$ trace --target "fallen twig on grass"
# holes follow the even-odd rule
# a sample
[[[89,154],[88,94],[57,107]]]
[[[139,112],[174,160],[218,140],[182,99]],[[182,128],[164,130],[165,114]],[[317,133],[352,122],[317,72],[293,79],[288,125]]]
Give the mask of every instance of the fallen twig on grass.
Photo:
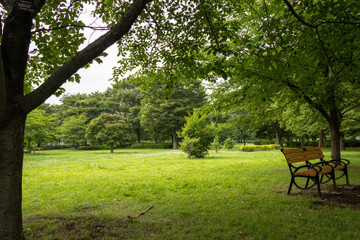
[[[128,216],[129,219],[134,219],[140,217],[140,216],[145,214],[147,212],[153,208],[153,205],[152,205],[149,207],[144,211],[139,213],[138,215],[134,216]]]

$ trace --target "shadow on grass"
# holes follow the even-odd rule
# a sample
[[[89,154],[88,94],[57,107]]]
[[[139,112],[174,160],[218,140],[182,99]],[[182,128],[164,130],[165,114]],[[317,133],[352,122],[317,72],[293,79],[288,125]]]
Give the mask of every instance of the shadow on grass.
[[[24,229],[25,239],[34,239],[38,240],[45,239],[76,239],[80,240],[97,239],[137,239],[141,236],[155,234],[160,230],[155,223],[140,223],[140,221],[132,220],[128,219],[126,220],[103,218],[92,216],[78,216],[74,217],[70,216],[47,216],[39,215],[24,218]]]
[[[317,206],[323,206],[327,205],[333,207],[332,203],[337,203],[341,205],[341,207],[350,207],[360,209],[360,185],[349,185],[351,186],[343,185],[339,185],[334,189],[331,184],[321,184],[321,190],[324,200],[320,198],[316,187],[306,190],[302,190],[294,188],[289,196],[302,196],[312,198],[314,198],[313,204]],[[285,186],[281,189],[281,192],[279,188],[276,192],[281,193],[286,193],[287,190]]]

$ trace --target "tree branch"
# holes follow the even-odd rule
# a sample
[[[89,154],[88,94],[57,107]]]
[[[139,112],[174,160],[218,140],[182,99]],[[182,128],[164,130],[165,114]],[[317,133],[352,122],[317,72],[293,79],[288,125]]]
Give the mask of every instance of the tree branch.
[[[283,0],[288,7],[291,12],[298,20],[299,21],[305,25],[311,28],[315,28],[318,27],[307,22],[300,17],[300,15],[298,15],[291,4],[288,0]]]
[[[156,26],[156,31],[157,37],[153,47],[152,48],[150,55],[151,57],[153,53],[153,52],[156,47],[157,43],[158,45],[160,32],[160,27],[158,23],[154,17],[148,9],[149,8],[145,7],[146,12],[148,13],[151,19],[153,19],[154,22]]]
[[[127,33],[128,33],[131,27],[137,19],[146,6],[146,4],[153,0],[134,0],[131,6],[127,10],[121,19],[107,32],[74,56],[59,68],[40,86],[32,92],[22,97],[16,99],[18,103],[26,113],[28,113],[37,107],[58,90],[64,82],[81,68],[96,58],[109,47],[119,40]]]
[[[321,115],[323,115],[325,119],[329,122],[330,122],[331,118],[329,114],[325,111],[325,109],[318,105],[314,103],[312,99],[309,96],[302,94],[301,89],[297,86],[289,82],[291,81],[287,80],[285,81],[283,81],[290,89],[291,90],[298,96],[303,98],[306,102],[319,111]]]
[[[98,27],[88,26],[80,25],[76,25],[70,24],[72,25],[65,25],[53,28],[47,29],[48,28],[43,28],[32,31],[32,33],[43,32],[47,32],[60,29],[72,27],[77,28],[88,28],[96,31],[97,30],[103,31],[104,30],[109,30],[112,28],[110,27]]]
[[[0,0],[1,5],[3,5],[4,9],[9,13],[11,11],[15,4],[15,0]]]
[[[303,24],[315,30],[317,37],[320,43],[322,49],[325,55],[329,65],[332,73],[335,78],[336,79],[337,79],[337,75],[333,68],[331,59],[326,48],[322,39],[319,32],[318,27],[322,24],[326,22],[326,21],[317,25],[310,24],[300,17],[294,9],[290,2],[287,0],[283,0],[288,7],[294,17]]]
[[[204,11],[205,16],[207,21],[209,24],[209,26],[213,35],[214,36],[217,47],[220,49],[219,41],[218,40],[217,35],[216,35],[211,23],[211,22],[207,13],[205,7],[203,3],[203,0],[200,0],[200,3]]]

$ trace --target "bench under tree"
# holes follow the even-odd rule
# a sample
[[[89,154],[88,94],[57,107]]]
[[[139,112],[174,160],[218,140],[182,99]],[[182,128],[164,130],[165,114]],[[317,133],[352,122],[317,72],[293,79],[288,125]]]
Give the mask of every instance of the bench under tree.
[[[346,178],[346,184],[349,185],[348,175],[348,171],[347,167],[350,162],[346,159],[333,159],[329,161],[324,160],[325,157],[320,147],[304,147],[306,148],[285,149],[281,149],[287,161],[290,170],[291,176],[291,180],[287,194],[290,194],[293,185],[301,189],[309,189],[313,187],[313,186],[317,186],[320,197],[322,197],[320,186],[321,183],[333,182],[333,187],[336,188],[336,179],[344,177]]]

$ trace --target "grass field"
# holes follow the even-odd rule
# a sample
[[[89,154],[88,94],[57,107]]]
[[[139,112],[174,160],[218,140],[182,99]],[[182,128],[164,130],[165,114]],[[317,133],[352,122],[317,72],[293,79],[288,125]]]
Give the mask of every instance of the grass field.
[[[46,151],[25,155],[23,178],[23,208],[25,236],[29,239],[198,239],[360,239],[360,208],[321,200],[316,194],[296,194],[300,190],[294,189],[294,195],[286,195],[290,175],[284,158],[280,150],[264,152],[244,152],[223,150],[218,153],[211,152],[209,157],[202,159],[187,159],[185,154],[174,150],[137,150],[123,149],[111,154],[107,151],[84,151],[68,150]],[[360,150],[343,152],[342,156],[352,162],[349,170],[350,182],[355,185],[360,185]],[[325,149],[325,155],[330,156],[329,151]],[[132,220],[127,216],[137,217]],[[339,184],[345,184],[342,179]],[[147,211],[150,206],[154,207]]]

